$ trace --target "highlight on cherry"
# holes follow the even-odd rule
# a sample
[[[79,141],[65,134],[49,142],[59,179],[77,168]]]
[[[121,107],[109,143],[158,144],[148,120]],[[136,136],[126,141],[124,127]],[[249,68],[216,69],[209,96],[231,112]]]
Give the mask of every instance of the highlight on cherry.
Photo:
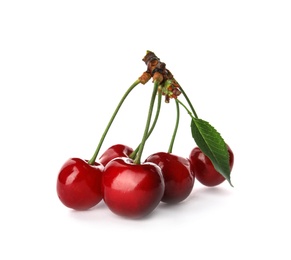
[[[234,162],[234,154],[230,146],[224,140],[219,132],[208,122],[199,118],[189,97],[170,71],[162,61],[152,51],[148,51],[142,60],[146,65],[146,69],[130,86],[121,98],[107,124],[96,148],[91,158],[87,159],[73,157],[68,159],[60,168],[57,176],[56,187],[57,196],[62,204],[68,208],[75,210],[82,211],[90,209],[103,201],[111,212],[124,218],[137,219],[143,218],[151,213],[158,207],[160,203],[175,204],[183,202],[192,194],[196,180],[206,187],[217,186],[226,181],[233,187],[231,180],[231,174]],[[140,84],[144,85],[150,81],[154,82],[151,89],[152,93],[147,108],[147,115],[144,121],[144,129],[141,135],[140,142],[134,147],[119,143],[115,144],[100,153],[104,140],[119,110],[132,90]],[[176,119],[171,132],[171,138],[167,151],[160,150],[152,154],[144,155],[144,148],[159,119],[162,103],[174,104],[176,108]],[[190,131],[189,137],[193,142],[193,149],[182,154],[172,153],[180,120],[181,107],[189,117]]]

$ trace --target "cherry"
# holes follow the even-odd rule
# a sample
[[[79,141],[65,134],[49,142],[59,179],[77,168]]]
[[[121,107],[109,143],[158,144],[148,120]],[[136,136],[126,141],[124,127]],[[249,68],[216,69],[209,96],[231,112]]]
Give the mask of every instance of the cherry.
[[[145,161],[150,162],[157,164],[161,168],[165,183],[165,191],[163,196],[161,200],[166,203],[178,203],[184,200],[188,197],[192,190],[194,185],[195,177],[193,172],[191,166],[189,159],[178,156],[171,153],[162,152],[158,152],[149,156]]]
[[[102,192],[102,177],[104,166],[95,162],[94,165],[89,165],[87,161],[77,158],[69,158],[64,164],[60,170],[58,175],[57,182],[57,194],[61,202],[66,206],[73,209],[78,210],[85,210],[90,208],[96,205],[101,201],[103,197]]]
[[[99,161],[103,166],[106,166],[108,162],[115,158],[120,157],[129,157],[133,150],[131,147],[121,144],[118,144],[114,145],[109,148],[100,156]]]
[[[225,181],[225,179],[214,167],[210,159],[201,151],[199,147],[195,147],[191,152],[189,158],[191,162],[192,168],[195,174],[196,179],[203,185],[211,187],[216,186],[220,184]],[[234,156],[233,152],[229,146],[227,145],[228,152],[229,154],[229,158],[230,170],[232,170],[234,162]]]
[[[158,205],[164,193],[165,186],[161,170],[158,166],[152,163],[148,163],[136,164],[132,159],[119,157],[112,160],[107,164],[104,170],[103,179],[104,202],[112,212],[118,215],[129,218],[141,218],[152,212]]]

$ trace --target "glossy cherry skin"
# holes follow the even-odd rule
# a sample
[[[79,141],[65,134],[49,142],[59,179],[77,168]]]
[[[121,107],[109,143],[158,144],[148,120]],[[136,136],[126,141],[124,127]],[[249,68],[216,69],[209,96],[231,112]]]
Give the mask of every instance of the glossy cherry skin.
[[[104,201],[110,210],[116,214],[128,218],[136,219],[144,217],[152,212],[158,205],[164,193],[165,186],[161,170],[157,165],[150,163],[135,164],[132,159],[119,157],[110,161],[106,166],[104,170],[103,179]]]
[[[57,182],[57,194],[61,202],[66,206],[73,209],[78,210],[86,210],[96,205],[101,201],[103,197],[102,190],[102,177],[104,168],[103,165],[96,163],[93,165],[89,165],[87,161],[77,158],[69,158],[65,163],[60,170],[58,175]]]
[[[114,145],[109,148],[100,156],[99,161],[103,166],[106,166],[108,162],[115,158],[120,157],[129,157],[133,150],[131,147],[121,144],[118,144]]]
[[[178,203],[184,200],[189,196],[192,191],[194,185],[195,179],[194,173],[193,173],[189,159],[178,156],[170,153],[163,152],[159,152],[149,156],[145,161],[150,162],[157,164],[161,168],[165,183],[165,191],[163,196],[161,200],[166,203]]]
[[[191,162],[192,168],[195,173],[195,176],[198,181],[202,184],[209,187],[217,186],[218,185],[225,181],[225,178],[217,171],[215,169],[210,159],[203,153],[202,152],[199,147],[195,147],[191,152],[189,156],[189,158]],[[232,170],[234,162],[234,156],[233,152],[229,146],[227,145],[228,150],[229,154],[229,160],[230,170]]]

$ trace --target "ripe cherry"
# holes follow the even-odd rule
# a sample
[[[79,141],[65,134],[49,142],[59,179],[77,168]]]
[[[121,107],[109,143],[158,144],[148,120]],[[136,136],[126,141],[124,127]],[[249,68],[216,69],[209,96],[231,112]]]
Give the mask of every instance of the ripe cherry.
[[[178,156],[171,153],[161,152],[150,155],[145,161],[150,162],[157,164],[161,168],[165,183],[165,191],[163,196],[161,200],[166,203],[178,203],[184,200],[188,197],[192,190],[194,185],[195,177],[193,172],[191,166],[189,159]]]
[[[119,157],[110,161],[106,166],[104,170],[103,179],[104,201],[112,212],[118,215],[129,218],[141,218],[152,212],[157,207],[164,193],[165,186],[160,167],[152,163],[135,164],[132,159]]]
[[[96,205],[101,201],[103,197],[102,192],[102,176],[104,167],[100,164],[96,163],[93,165],[89,165],[87,161],[77,158],[72,158],[67,160],[60,170],[58,175],[57,182],[57,194],[61,202],[66,206],[73,209],[78,210],[85,210],[90,208]]]
[[[225,181],[225,179],[214,167],[210,159],[201,151],[199,147],[195,147],[191,152],[189,158],[191,162],[192,168],[195,174],[196,179],[202,184],[209,187],[216,186],[220,184]],[[229,155],[229,160],[230,170],[232,170],[234,162],[234,155],[230,147],[227,144],[227,147]]]
[[[119,157],[129,157],[133,150],[131,147],[121,144],[118,144],[114,145],[109,148],[100,156],[99,161],[103,166],[106,166],[107,163],[113,159]]]

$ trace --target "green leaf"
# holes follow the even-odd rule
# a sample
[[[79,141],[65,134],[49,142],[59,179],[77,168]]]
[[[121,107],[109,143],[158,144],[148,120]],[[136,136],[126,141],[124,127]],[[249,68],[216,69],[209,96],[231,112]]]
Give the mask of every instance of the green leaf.
[[[214,167],[218,172],[224,176],[231,186],[233,186],[230,179],[229,153],[228,152],[227,146],[224,140],[221,136],[216,130],[216,129],[207,122],[201,119],[197,118],[192,118],[191,123],[191,129],[192,135],[197,145],[201,150],[211,161]]]

